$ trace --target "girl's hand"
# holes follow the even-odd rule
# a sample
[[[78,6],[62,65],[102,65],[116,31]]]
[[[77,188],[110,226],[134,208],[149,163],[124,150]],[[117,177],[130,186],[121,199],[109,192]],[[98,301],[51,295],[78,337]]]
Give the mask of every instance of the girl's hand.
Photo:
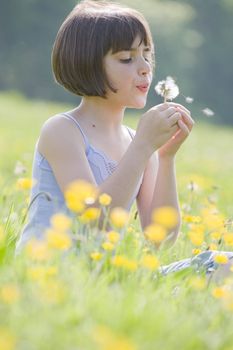
[[[173,103],[168,103],[172,106],[176,108],[177,112],[179,112],[180,113],[182,118],[177,121],[177,124],[179,127],[178,131],[162,146],[160,147],[158,151],[160,159],[161,158],[173,158],[180,147],[181,145],[189,135],[195,123],[193,119],[191,118],[190,111],[188,110],[183,106],[179,104]]]
[[[175,135],[180,128],[178,122],[182,117],[180,112],[172,104],[168,103],[163,103],[153,107],[145,113],[144,113],[139,121],[136,133],[134,140],[139,144],[140,148],[145,149],[151,156],[151,154],[169,141],[173,135]]]

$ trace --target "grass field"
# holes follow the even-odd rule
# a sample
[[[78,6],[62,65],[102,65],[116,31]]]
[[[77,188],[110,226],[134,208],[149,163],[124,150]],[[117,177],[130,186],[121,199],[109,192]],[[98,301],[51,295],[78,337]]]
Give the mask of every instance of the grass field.
[[[203,121],[197,121],[190,137],[181,148],[177,157],[177,182],[183,218],[183,222],[178,240],[173,247],[167,250],[155,250],[150,242],[146,241],[139,227],[139,221],[132,219],[124,229],[125,235],[123,240],[114,243],[112,249],[99,245],[104,233],[99,233],[88,224],[88,241],[79,244],[79,253],[66,254],[65,245],[51,245],[33,242],[21,256],[14,258],[14,245],[22,227],[29,191],[21,188],[17,184],[22,177],[29,178],[31,174],[31,166],[34,148],[41,126],[46,119],[59,112],[69,110],[72,106],[41,101],[30,101],[16,93],[0,93],[0,184],[1,188],[0,207],[0,350],[48,350],[54,349],[77,350],[152,350],[156,349],[170,350],[178,348],[186,350],[207,349],[233,350],[233,275],[226,278],[206,280],[203,270],[197,271],[189,269],[163,277],[157,272],[158,266],[189,257],[207,249],[227,251],[233,251],[233,228],[229,221],[233,216],[233,154],[232,150],[233,128],[210,125]],[[128,112],[124,123],[136,128],[139,115]],[[18,161],[26,168],[23,174],[15,174],[15,166]],[[225,265],[226,261],[219,259],[219,264]],[[113,263],[113,255],[120,259]],[[67,249],[70,242],[65,240]],[[94,252],[100,255],[90,255]],[[80,224],[79,229],[85,226]]]

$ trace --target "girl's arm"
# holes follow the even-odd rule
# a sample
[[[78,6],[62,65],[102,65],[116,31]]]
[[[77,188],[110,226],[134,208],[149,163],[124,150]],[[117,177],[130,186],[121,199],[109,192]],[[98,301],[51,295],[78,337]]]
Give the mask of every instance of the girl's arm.
[[[166,245],[168,247],[174,243],[178,236],[181,224],[181,216],[178,197],[177,190],[176,178],[175,161],[175,157],[159,157],[159,165],[157,177],[155,187],[151,204],[151,213],[155,209],[164,206],[170,206],[174,208],[177,212],[178,218],[178,224],[173,228],[171,232],[167,232],[172,234],[168,241]]]
[[[142,184],[139,193],[137,197],[137,206],[142,229],[151,224],[151,215],[154,209],[164,206],[170,206],[176,209],[179,217],[178,223],[176,227],[174,227],[172,231],[173,233],[167,242],[167,248],[174,243],[178,235],[181,223],[180,216],[180,211],[177,192],[175,168],[175,158],[163,158],[158,156],[158,152],[155,152],[149,160],[145,170]]]
[[[150,159],[145,172],[143,182],[137,199],[138,209],[142,227],[143,229],[151,223],[151,215],[154,209],[164,206],[171,206],[177,211],[178,217],[178,224],[169,232],[170,236],[164,245],[165,248],[171,246],[175,241],[178,235],[181,223],[181,217],[177,192],[175,168],[175,156],[182,143],[183,143],[190,133],[195,123],[187,109],[181,105],[170,103],[181,112],[182,118],[183,119],[178,121],[180,129],[173,137],[158,150],[158,158]],[[149,199],[149,203],[145,202]]]
[[[85,145],[80,131],[68,120],[58,116],[49,119],[44,125],[42,129],[38,144],[38,149],[43,156],[47,159],[53,171],[58,184],[63,194],[68,186],[73,180],[82,179],[94,184],[97,186],[96,182],[85,154]],[[141,143],[139,138],[134,138],[118,165],[116,169],[102,184],[98,186],[99,193],[107,193],[112,197],[112,201],[110,207],[118,207],[127,208],[131,200],[136,188],[145,168],[147,161],[150,156],[150,150]],[[97,202],[94,206],[98,206]]]
[[[175,134],[178,130],[177,121],[182,117],[175,109],[168,104],[162,104],[152,108],[143,115],[140,120],[138,125],[136,134],[114,172],[101,184],[98,187],[99,193],[107,192],[112,198],[110,208],[117,207],[127,208],[138,183],[152,154]],[[38,144],[39,152],[46,158],[53,170],[55,177],[60,188],[63,194],[70,182],[79,179],[83,179],[97,185],[85,154],[85,145],[80,131],[68,120],[59,116],[51,118],[44,124]],[[101,227],[103,218],[99,219]],[[97,202],[94,206],[98,206]]]

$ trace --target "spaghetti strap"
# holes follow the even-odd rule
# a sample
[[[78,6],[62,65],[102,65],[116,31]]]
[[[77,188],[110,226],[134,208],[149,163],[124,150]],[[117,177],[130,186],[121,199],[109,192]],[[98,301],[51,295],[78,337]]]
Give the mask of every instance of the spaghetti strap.
[[[134,136],[131,130],[127,125],[126,127],[132,139],[134,138]]]
[[[79,129],[83,137],[86,148],[86,150],[88,150],[89,144],[88,138],[87,137],[83,131],[80,125],[76,119],[69,114],[67,113],[62,113],[62,115],[63,115],[74,122]]]

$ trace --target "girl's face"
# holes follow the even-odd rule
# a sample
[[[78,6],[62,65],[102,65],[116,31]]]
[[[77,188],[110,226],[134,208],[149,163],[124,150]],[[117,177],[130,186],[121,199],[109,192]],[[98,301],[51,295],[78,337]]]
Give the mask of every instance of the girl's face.
[[[109,89],[107,91],[107,98],[113,103],[123,107],[139,108],[138,109],[145,107],[148,92],[152,81],[152,70],[149,61],[150,61],[151,53],[150,48],[147,48],[143,42],[140,45],[141,37],[136,37],[130,49],[126,51],[121,51],[114,54],[110,51],[108,53],[104,58],[105,69],[111,86],[118,90],[116,94]],[[143,89],[143,85],[148,87]],[[142,85],[141,89],[137,88]]]

